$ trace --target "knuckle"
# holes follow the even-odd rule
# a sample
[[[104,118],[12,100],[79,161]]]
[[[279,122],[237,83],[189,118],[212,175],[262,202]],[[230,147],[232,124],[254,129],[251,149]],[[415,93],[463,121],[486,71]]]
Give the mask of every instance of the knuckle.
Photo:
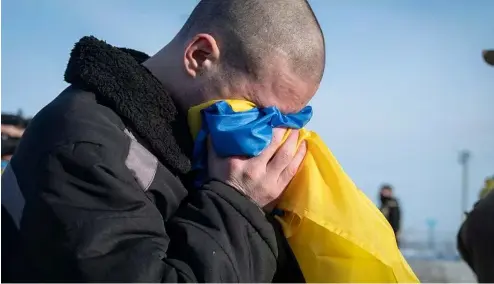
[[[269,191],[268,196],[269,194],[270,199],[276,199],[280,196],[283,189],[284,188],[277,188],[274,190]]]
[[[234,159],[229,159],[228,161],[228,165],[231,171],[233,172],[237,172],[241,170],[242,168],[242,162],[240,160]]]
[[[287,130],[283,128],[277,128],[273,129],[273,134],[272,143],[275,144],[280,144],[282,141],[285,134]]]
[[[284,144],[278,151],[280,158],[289,159],[290,159],[295,155],[296,151],[296,142],[292,141],[286,141]]]
[[[283,145],[283,150],[287,152],[292,155],[295,154],[296,149],[297,145],[297,141],[292,139],[288,139]]]
[[[277,155],[280,160],[284,162],[288,162],[291,158],[292,156],[290,150],[286,148],[282,149],[280,149]]]
[[[243,176],[245,179],[252,180],[256,180],[260,177],[259,170],[254,167],[247,167],[243,172]]]
[[[281,195],[284,189],[284,187],[277,187],[277,188],[266,193],[266,199],[270,202],[274,201],[280,198]]]
[[[286,170],[287,178],[291,178],[290,179],[297,173],[298,169],[298,167],[292,166],[288,166]]]

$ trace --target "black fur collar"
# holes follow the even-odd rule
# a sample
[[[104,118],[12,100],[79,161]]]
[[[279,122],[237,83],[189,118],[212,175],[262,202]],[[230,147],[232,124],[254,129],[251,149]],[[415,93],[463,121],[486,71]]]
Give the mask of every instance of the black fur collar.
[[[186,115],[180,112],[160,82],[141,63],[150,57],[144,53],[129,49],[114,47],[94,37],[84,37],[74,46],[65,73],[65,80],[77,87],[94,93],[101,102],[113,109],[120,115],[132,130],[150,146],[152,152],[174,173],[181,176],[190,170],[190,157],[192,150],[193,142],[188,129]]]

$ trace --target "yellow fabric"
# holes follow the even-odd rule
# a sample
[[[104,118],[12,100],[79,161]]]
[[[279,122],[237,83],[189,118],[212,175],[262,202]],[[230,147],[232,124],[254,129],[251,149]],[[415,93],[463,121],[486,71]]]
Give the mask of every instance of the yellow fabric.
[[[285,235],[298,261],[307,282],[355,282],[418,283],[419,281],[403,257],[397,246],[393,231],[388,222],[374,204],[360,191],[346,174],[322,140],[316,133],[303,129],[300,132],[299,142],[305,139],[308,149],[306,156],[298,172],[284,193],[277,208],[289,213],[279,219],[283,226]],[[195,137],[201,126],[200,110],[215,102],[213,101],[189,109],[188,116],[191,133]],[[255,106],[248,101],[227,100],[235,111],[247,111]]]
[[[485,184],[480,193],[480,199],[482,199],[487,196],[490,192],[494,190],[494,178],[488,178],[485,180]]]

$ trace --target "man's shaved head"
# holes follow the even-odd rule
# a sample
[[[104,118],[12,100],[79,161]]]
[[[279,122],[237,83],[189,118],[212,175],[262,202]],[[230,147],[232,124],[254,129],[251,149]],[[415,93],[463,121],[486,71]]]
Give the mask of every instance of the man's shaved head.
[[[161,72],[162,82],[173,91],[184,106],[212,99],[247,99],[261,106],[276,106],[285,112],[295,112],[305,106],[315,93],[322,78],[325,64],[325,48],[323,35],[318,22],[307,0],[202,0],[195,8],[182,28],[172,42],[160,52],[163,56],[155,56],[154,62],[147,62],[148,68],[159,65],[168,65],[168,71]],[[180,70],[185,72],[172,75],[170,70]]]
[[[319,83],[323,74],[325,63],[325,51],[324,40],[320,26],[310,6],[306,0],[202,0],[193,11],[179,34],[187,37],[200,33],[208,33],[214,36],[219,43],[223,54],[223,63],[236,72],[250,76],[255,79],[262,79],[266,64],[270,64],[269,58],[279,56],[285,57],[295,73],[305,79]]]

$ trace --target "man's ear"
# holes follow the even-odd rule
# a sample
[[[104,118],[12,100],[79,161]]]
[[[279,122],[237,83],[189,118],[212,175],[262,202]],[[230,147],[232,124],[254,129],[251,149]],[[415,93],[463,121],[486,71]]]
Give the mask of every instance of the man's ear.
[[[191,77],[195,77],[199,75],[205,71],[211,68],[218,60],[220,55],[220,51],[216,41],[211,35],[207,34],[198,34],[190,40],[186,47],[184,51],[184,66],[186,71]]]

